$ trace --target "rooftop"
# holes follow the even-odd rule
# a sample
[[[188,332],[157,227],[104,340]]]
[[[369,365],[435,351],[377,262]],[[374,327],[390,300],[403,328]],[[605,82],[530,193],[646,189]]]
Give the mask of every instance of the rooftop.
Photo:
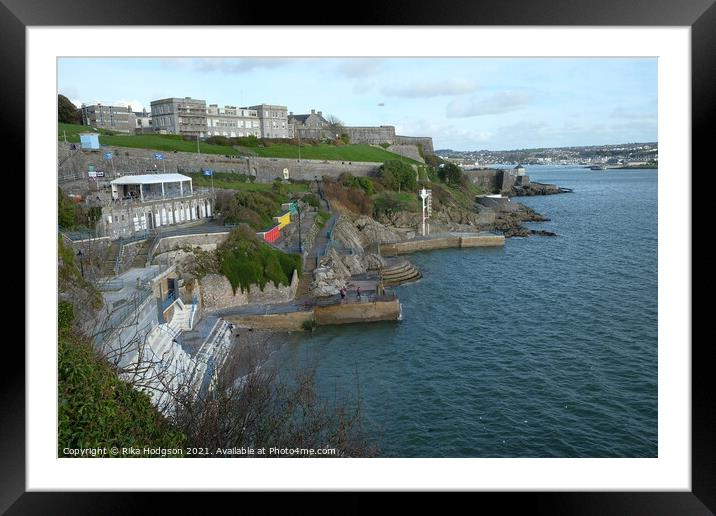
[[[189,177],[181,174],[173,173],[169,173],[165,174],[148,174],[127,176],[123,176],[112,181],[111,184],[120,184],[124,185],[133,184],[154,184],[178,182],[189,181],[193,180]]]

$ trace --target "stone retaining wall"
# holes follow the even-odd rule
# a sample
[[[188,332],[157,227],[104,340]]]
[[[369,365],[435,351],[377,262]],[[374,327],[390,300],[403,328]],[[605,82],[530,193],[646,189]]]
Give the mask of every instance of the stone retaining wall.
[[[234,292],[230,282],[225,276],[216,274],[208,274],[199,280],[202,304],[205,310],[210,311],[257,303],[285,303],[294,299],[299,280],[298,273],[294,270],[290,285],[277,287],[271,282],[267,283],[262,291],[259,285],[251,285],[248,291],[243,291],[239,288]]]

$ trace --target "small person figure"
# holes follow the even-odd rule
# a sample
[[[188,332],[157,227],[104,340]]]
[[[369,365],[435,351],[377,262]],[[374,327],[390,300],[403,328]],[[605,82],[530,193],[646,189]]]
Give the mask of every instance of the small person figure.
[[[361,300],[361,289],[359,285],[356,290],[358,302],[359,301]]]
[[[340,292],[341,299],[342,303],[344,301],[346,296],[346,292],[345,288],[341,288],[339,292]]]

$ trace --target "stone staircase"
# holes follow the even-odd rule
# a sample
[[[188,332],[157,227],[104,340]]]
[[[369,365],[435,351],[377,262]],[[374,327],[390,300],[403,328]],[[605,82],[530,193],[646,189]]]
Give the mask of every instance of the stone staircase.
[[[399,285],[410,282],[416,281],[423,277],[422,275],[413,264],[407,261],[404,261],[398,264],[388,267],[382,270],[383,285],[386,287]]]
[[[296,300],[305,298],[309,296],[310,287],[313,280],[313,273],[304,271],[299,281],[294,298]]]
[[[101,275],[104,277],[112,277],[116,275],[115,267],[117,262],[117,259],[121,250],[121,246],[119,242],[116,241],[111,244],[106,253],[105,258],[101,265]]]

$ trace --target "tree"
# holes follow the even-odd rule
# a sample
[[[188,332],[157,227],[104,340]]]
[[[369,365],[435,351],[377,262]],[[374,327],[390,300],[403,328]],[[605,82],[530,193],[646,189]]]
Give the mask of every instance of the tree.
[[[393,190],[403,190],[414,191],[417,187],[417,174],[411,165],[397,160],[390,160],[383,164],[379,172],[380,179],[386,187]]]
[[[343,123],[339,118],[332,114],[328,114],[325,118],[327,122],[326,128],[330,133],[330,138],[332,139],[339,138],[341,134],[345,133],[345,127]]]
[[[449,184],[460,185],[463,183],[463,172],[461,168],[457,165],[453,163],[448,163],[439,168],[438,175],[441,181]]]
[[[80,124],[81,122],[80,111],[68,98],[60,94],[58,96],[58,121],[61,123]]]

